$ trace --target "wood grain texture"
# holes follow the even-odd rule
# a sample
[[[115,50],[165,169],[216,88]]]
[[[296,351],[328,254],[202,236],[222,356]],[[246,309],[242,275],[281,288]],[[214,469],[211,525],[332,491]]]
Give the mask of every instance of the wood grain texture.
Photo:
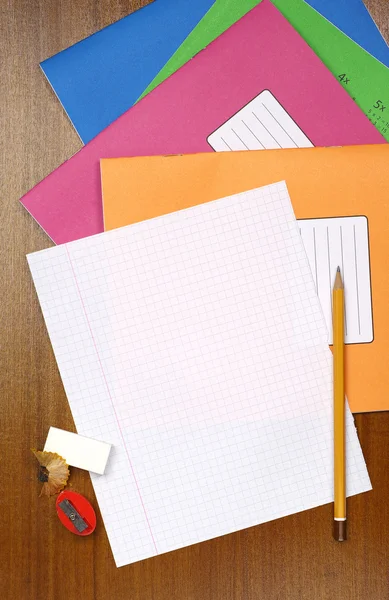
[[[0,441],[0,568],[1,595],[4,600],[296,600],[389,600],[389,484],[389,413],[357,416],[358,430],[374,487],[373,492],[351,499],[349,503],[350,539],[345,545],[336,544],[331,538],[332,506],[323,507],[116,570],[101,519],[94,535],[86,539],[76,538],[64,529],[55,515],[54,500],[38,499],[37,466],[29,448],[42,447],[50,425],[75,430],[26,262],[25,254],[49,246],[48,239],[18,202],[20,196],[80,148],[80,142],[40,71],[38,64],[42,60],[146,3],[127,0],[0,0],[1,85],[0,106],[0,237],[1,308],[0,331],[1,432]],[[389,5],[387,0],[369,0],[368,5],[383,32],[389,35]],[[96,502],[88,474],[74,470],[71,479],[72,487]]]

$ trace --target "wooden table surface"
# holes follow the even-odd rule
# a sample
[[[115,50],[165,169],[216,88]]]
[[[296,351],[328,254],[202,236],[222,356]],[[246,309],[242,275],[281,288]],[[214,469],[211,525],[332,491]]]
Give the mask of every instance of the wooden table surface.
[[[39,68],[39,62],[146,3],[128,0],[0,0],[1,75],[0,116],[0,180],[1,184],[0,223],[0,303],[1,309],[0,332],[1,429],[0,444],[0,565],[1,597],[10,600],[305,600],[389,600],[389,413],[359,415],[356,420],[374,491],[349,500],[350,540],[341,546],[331,539],[332,506],[326,506],[119,569],[115,565],[101,520],[95,534],[85,539],[70,535],[55,516],[54,499],[38,499],[37,466],[29,448],[42,448],[50,425],[72,430],[74,426],[25,258],[26,253],[49,247],[49,240],[17,200],[35,184],[81,147],[80,142]],[[369,0],[368,5],[385,35],[389,34],[389,0]],[[88,473],[74,470],[71,479],[72,486],[96,503]]]

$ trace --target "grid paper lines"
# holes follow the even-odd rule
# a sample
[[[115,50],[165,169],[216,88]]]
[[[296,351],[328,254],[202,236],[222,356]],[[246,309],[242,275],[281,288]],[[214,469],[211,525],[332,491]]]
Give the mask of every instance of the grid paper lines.
[[[74,279],[84,315],[96,353],[97,358],[108,394],[111,402],[113,414],[114,413],[120,435],[127,457],[130,468],[141,503],[145,516],[155,550],[158,555],[158,551],[150,524],[147,515],[143,500],[135,473],[124,439],[123,433],[117,415],[112,397],[106,376],[105,375],[103,366],[89,320],[78,284],[76,276],[67,246],[65,246],[69,262]]]
[[[136,485],[128,467],[125,446],[130,457],[158,552],[162,553],[332,501],[332,364],[327,342],[327,331],[308,262],[284,182],[209,203],[30,255],[29,263],[78,432],[114,444],[106,475],[92,478],[117,566],[156,555]],[[347,483],[349,496],[371,488],[351,415],[348,411],[347,442],[348,446]],[[99,356],[106,379],[106,387],[96,352]]]

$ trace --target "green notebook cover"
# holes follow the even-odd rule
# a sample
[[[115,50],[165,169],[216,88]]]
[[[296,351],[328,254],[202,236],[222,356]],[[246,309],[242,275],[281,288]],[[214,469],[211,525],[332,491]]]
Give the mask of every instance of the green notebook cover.
[[[354,42],[302,0],[272,0],[273,3],[295,28],[320,58],[385,138],[389,142],[389,69]],[[229,27],[258,4],[262,0],[217,0],[213,6],[172,57],[145,91],[142,97],[148,93],[225,31]]]

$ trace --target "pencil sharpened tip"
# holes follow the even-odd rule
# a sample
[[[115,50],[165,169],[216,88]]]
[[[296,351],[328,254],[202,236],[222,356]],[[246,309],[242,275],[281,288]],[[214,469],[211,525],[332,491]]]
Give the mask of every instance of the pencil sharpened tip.
[[[340,269],[338,266],[336,273],[334,284],[334,290],[341,289],[343,289],[343,282]]]

